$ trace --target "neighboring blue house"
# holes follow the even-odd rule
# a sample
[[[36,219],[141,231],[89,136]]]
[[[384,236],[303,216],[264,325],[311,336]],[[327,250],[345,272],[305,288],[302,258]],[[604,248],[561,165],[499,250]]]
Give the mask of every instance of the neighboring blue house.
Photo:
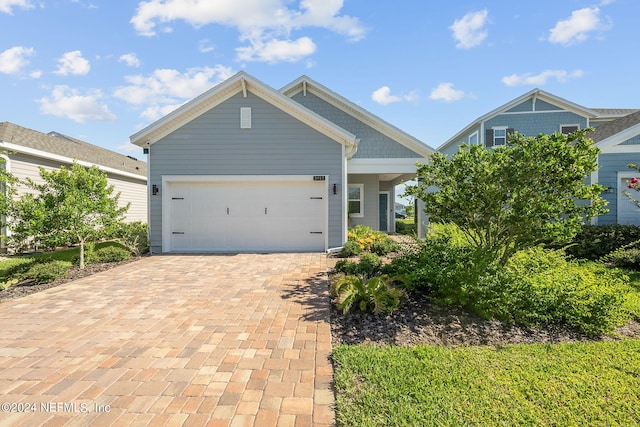
[[[395,185],[415,177],[416,161],[426,162],[434,150],[425,144],[305,76],[299,78],[279,91],[272,88],[244,72],[240,72],[132,136],[130,142],[144,148],[148,155],[149,225],[152,252],[246,252],[323,251],[342,246],[347,238],[347,227],[360,224],[391,233],[395,228],[394,213]]]
[[[528,136],[558,132],[568,133],[589,127],[595,128],[594,132],[588,134],[602,151],[598,159],[599,169],[590,178],[591,182],[597,182],[608,188],[602,196],[608,201],[609,213],[594,219],[598,224],[640,224],[640,212],[622,193],[626,190],[630,178],[638,173],[628,168],[628,163],[640,163],[640,110],[587,108],[574,103],[539,89],[535,89],[480,117],[468,125],[437,149],[444,154],[453,154],[457,151],[461,143],[482,144],[488,147],[503,145],[508,142],[509,134],[515,132]]]

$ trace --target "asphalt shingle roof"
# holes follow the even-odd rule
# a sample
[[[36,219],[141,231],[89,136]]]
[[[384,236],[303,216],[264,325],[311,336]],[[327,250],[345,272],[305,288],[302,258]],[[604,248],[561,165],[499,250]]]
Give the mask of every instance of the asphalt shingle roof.
[[[74,138],[55,132],[47,134],[27,128],[8,122],[0,122],[0,141],[14,144],[98,165],[146,177],[147,173],[147,164],[144,162]]]
[[[596,143],[608,138],[630,127],[640,123],[640,110],[636,110],[636,112],[610,122],[598,126],[594,131],[587,135],[590,138]]]

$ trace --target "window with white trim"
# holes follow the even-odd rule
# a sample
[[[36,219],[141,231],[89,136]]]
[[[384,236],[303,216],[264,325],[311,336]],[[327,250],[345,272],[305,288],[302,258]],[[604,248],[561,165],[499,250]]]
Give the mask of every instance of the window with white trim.
[[[566,135],[575,132],[580,129],[579,125],[560,125],[560,132]]]
[[[470,145],[474,145],[478,144],[478,137],[479,135],[477,131],[475,132],[469,136],[468,141],[468,142]]]
[[[486,129],[485,134],[485,145],[488,147],[503,145],[507,144],[509,141],[509,135],[514,133],[514,129],[503,126],[497,126],[490,129]]]
[[[348,187],[348,212],[351,217],[363,217],[364,213],[364,184],[350,184]]]

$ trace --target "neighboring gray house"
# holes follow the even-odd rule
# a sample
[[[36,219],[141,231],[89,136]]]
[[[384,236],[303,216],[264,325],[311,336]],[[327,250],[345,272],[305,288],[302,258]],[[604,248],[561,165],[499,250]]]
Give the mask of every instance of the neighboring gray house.
[[[43,133],[4,121],[0,125],[0,150],[4,152],[1,156],[5,159],[4,167],[16,177],[22,179],[30,178],[36,182],[42,182],[39,173],[39,166],[49,171],[58,168],[63,165],[68,167],[75,161],[84,166],[89,167],[95,165],[107,174],[108,182],[115,186],[115,191],[120,193],[119,205],[131,204],[126,216],[127,221],[147,221],[147,198],[146,181],[147,167],[146,163],[129,156],[123,155],[56,132]],[[26,189],[17,186],[17,197]]]
[[[556,132],[569,133],[578,129],[592,127],[596,130],[589,135],[601,150],[598,160],[599,170],[591,175],[590,182],[597,182],[608,188],[601,196],[608,201],[609,213],[596,218],[595,222],[601,224],[640,224],[640,211],[622,194],[626,189],[630,178],[639,174],[628,168],[628,163],[640,163],[640,110],[587,108],[571,102],[539,89],[535,89],[476,119],[437,149],[444,154],[451,154],[456,152],[461,143],[482,144],[488,147],[502,145],[508,142],[509,134],[514,131],[527,136],[535,136],[539,134],[550,134]]]
[[[144,148],[148,154],[149,174],[149,224],[152,252],[238,252],[323,251],[342,246],[346,240],[348,227],[359,223],[390,232],[395,229],[394,215],[395,185],[416,176],[416,161],[426,162],[433,149],[305,76],[277,91],[244,72],[240,72],[132,136],[130,142]]]

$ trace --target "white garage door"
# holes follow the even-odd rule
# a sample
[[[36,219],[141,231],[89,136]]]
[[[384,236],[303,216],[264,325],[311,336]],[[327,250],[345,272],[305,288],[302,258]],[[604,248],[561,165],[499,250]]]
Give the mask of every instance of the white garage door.
[[[167,209],[165,236],[168,240],[170,252],[267,252],[290,251],[321,251],[325,249],[326,188],[324,181],[315,181],[310,177],[304,181],[293,180],[275,181],[227,181],[169,182],[165,183],[164,205]]]

